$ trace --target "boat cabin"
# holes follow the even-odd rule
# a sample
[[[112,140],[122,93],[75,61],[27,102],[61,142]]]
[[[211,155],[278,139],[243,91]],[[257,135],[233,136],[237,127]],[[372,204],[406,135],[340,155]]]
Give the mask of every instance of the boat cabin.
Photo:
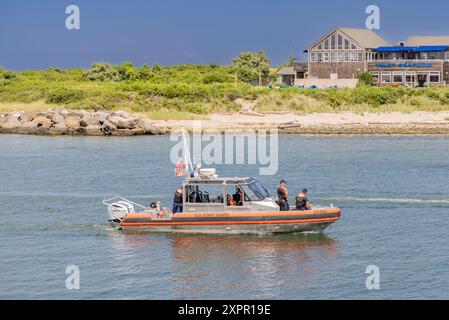
[[[267,212],[279,211],[279,207],[267,190],[256,178],[220,177],[216,177],[209,178],[199,177],[186,179],[183,184],[183,212],[187,213],[192,212],[198,213],[239,212],[268,211]]]

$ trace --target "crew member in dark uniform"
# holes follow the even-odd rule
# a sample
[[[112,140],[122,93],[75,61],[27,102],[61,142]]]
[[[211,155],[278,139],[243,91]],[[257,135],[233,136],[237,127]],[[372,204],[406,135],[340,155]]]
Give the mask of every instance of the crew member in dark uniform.
[[[173,212],[174,214],[183,212],[183,193],[182,188],[178,188],[180,189],[177,189],[174,196],[173,205]]]
[[[308,197],[308,191],[309,190],[305,189],[295,198],[296,204],[296,210],[303,211],[310,210],[312,206],[309,202]]]
[[[244,194],[242,190],[238,187],[236,187],[236,192],[233,196],[233,200],[234,200],[237,206],[243,206],[243,202]]]
[[[288,190],[286,186],[286,180],[282,179],[280,182],[280,183],[277,190],[278,199],[280,207],[280,211],[289,211],[290,209],[288,202]]]

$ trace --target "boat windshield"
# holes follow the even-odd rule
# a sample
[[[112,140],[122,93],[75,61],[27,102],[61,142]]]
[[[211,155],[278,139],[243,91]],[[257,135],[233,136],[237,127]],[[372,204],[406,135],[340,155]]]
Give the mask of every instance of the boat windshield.
[[[245,198],[249,198],[251,202],[252,201],[261,201],[271,196],[270,195],[269,193],[263,185],[258,181],[254,181],[246,185],[241,185],[241,187],[245,193]]]

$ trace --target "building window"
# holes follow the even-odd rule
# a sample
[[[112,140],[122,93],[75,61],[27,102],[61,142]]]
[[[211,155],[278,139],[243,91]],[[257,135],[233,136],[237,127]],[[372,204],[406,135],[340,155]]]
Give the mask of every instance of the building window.
[[[415,76],[416,78],[415,72],[406,72],[406,81],[404,82],[409,83],[413,83],[411,84],[415,83]]]
[[[326,39],[324,42],[324,49],[327,50],[329,49],[329,39]]]
[[[393,82],[396,83],[403,83],[403,72],[394,72],[393,75]]]
[[[318,53],[317,56],[317,61],[320,62],[322,61],[322,53]]]
[[[351,48],[352,50],[356,50],[358,48],[353,44],[351,44]]]
[[[358,60],[359,62],[363,61],[363,53],[362,52],[358,52],[357,56],[358,54]]]
[[[338,34],[338,48],[339,50],[343,49],[343,39],[342,35]]]
[[[310,61],[312,62],[316,61],[316,53],[311,53],[310,57]]]
[[[338,53],[338,62],[343,62],[344,61],[344,57],[343,53],[339,52],[341,53]]]
[[[449,51],[445,52],[445,60],[448,61],[449,61]]]
[[[331,48],[332,50],[336,49],[336,34],[335,34],[331,36]]]
[[[350,60],[353,62],[357,61],[357,53],[355,52],[351,52],[350,55]]]
[[[305,72],[297,72],[296,76],[298,80],[299,79],[305,79]]]
[[[437,53],[435,52],[429,52],[428,54],[428,58],[429,60],[433,60],[437,59]]]
[[[333,52],[332,52],[330,56],[330,61],[332,62],[336,62],[337,60],[337,53]]]
[[[429,81],[431,83],[439,83],[440,81],[440,72],[430,72]]]
[[[325,62],[329,62],[329,53],[325,52],[327,53],[323,53],[323,61]]]
[[[318,50],[322,50],[322,44],[320,43],[317,48]]]
[[[350,49],[350,44],[348,39],[345,39],[345,49]]]
[[[382,72],[381,77],[381,83],[391,83],[391,72]]]
[[[350,56],[348,52],[345,52],[344,55],[344,60],[345,62],[349,62],[350,60]]]

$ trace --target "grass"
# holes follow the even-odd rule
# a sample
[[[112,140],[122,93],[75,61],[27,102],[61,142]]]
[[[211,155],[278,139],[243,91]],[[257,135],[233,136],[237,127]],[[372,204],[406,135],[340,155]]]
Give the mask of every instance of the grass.
[[[155,120],[163,121],[170,120],[208,120],[208,117],[204,115],[198,115],[186,112],[177,111],[173,112],[171,112],[167,110],[159,110],[161,111],[156,111],[144,113],[144,114],[148,119]]]
[[[116,74],[114,80],[104,81],[102,71],[77,69],[71,70],[50,69],[43,71],[30,71],[12,72],[0,68],[0,112],[55,109],[124,110],[143,113],[155,120],[186,120],[207,118],[208,113],[226,113],[239,111],[243,107],[235,102],[238,98],[256,100],[255,110],[263,112],[278,111],[286,111],[298,113],[329,113],[350,111],[361,114],[366,113],[430,111],[428,112],[449,111],[449,88],[438,87],[424,88],[361,87],[353,89],[328,90],[299,89],[295,88],[274,90],[252,86],[241,81],[236,82],[231,68],[226,66],[206,65],[180,65],[168,67],[157,66],[137,68],[128,64],[121,78]],[[87,80],[86,74],[91,78],[96,81]]]
[[[44,101],[42,100],[38,100],[40,101],[34,101],[29,103],[15,102],[0,102],[0,112],[4,112],[5,113],[9,112],[24,111],[42,111],[47,110],[51,108],[56,109],[62,109],[62,106],[50,104],[48,104]]]
[[[337,112],[372,113],[379,113],[396,112],[409,113],[419,111],[436,112],[449,110],[449,88],[442,88],[438,87],[430,88],[401,88],[369,87],[360,87],[362,88],[333,90],[287,89],[275,91],[262,95],[257,99],[256,110],[263,112],[276,111],[288,111],[301,114],[308,113],[333,113]]]

